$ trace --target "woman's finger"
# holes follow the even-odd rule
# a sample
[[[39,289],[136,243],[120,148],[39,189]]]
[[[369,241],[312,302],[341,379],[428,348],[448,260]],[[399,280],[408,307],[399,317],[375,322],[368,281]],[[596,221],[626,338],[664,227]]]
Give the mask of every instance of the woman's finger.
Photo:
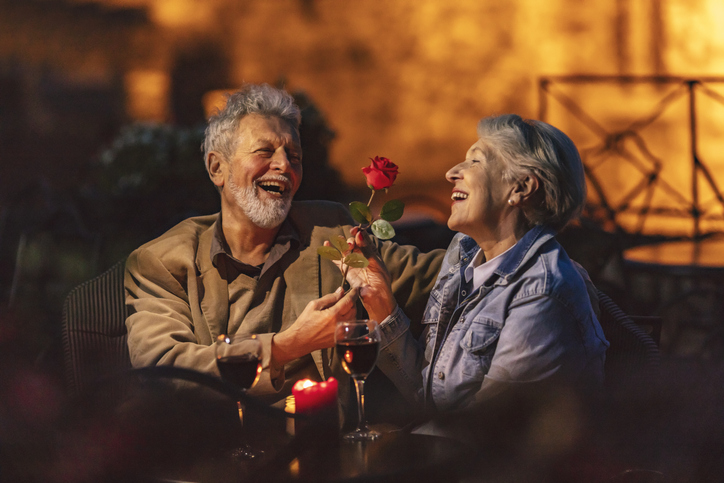
[[[359,231],[355,234],[354,238],[355,240],[355,244],[360,247],[366,247],[367,245],[364,235],[361,231]]]

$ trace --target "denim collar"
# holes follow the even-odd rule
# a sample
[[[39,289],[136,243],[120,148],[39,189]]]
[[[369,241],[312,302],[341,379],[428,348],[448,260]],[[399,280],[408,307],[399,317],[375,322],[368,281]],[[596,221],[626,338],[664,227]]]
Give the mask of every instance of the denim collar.
[[[505,282],[517,272],[521,266],[533,257],[542,245],[555,236],[555,230],[545,225],[537,225],[530,229],[516,244],[510,251],[503,255],[505,257],[493,273],[499,277],[501,283]],[[460,263],[467,265],[479,248],[475,240],[468,236],[464,236],[460,241]],[[469,262],[463,262],[466,258]]]

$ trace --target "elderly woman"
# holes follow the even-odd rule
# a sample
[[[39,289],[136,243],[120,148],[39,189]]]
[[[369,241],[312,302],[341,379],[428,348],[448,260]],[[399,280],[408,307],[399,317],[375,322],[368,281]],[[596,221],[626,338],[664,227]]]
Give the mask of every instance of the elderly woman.
[[[450,244],[422,321],[425,331],[419,343],[410,333],[408,319],[396,304],[384,266],[374,257],[366,271],[350,271],[349,282],[362,288],[360,294],[371,318],[381,321],[382,344],[378,365],[403,392],[439,410],[459,409],[509,386],[545,381],[582,386],[596,386],[602,381],[605,352],[608,345],[591,305],[582,268],[571,261],[554,234],[580,213],[586,194],[583,167],[576,147],[564,133],[545,122],[525,120],[515,114],[482,119],[478,125],[479,140],[469,148],[464,161],[450,169],[445,177],[453,184],[451,214],[447,225],[458,233]],[[364,247],[364,240],[358,233],[354,242]]]

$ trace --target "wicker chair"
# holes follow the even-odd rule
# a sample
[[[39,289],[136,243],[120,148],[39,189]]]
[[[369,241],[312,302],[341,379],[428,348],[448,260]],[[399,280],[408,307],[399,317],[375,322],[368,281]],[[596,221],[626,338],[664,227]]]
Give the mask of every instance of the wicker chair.
[[[71,291],[65,300],[63,308],[62,335],[66,383],[69,393],[77,394],[87,388],[88,384],[104,376],[130,369],[131,365],[127,345],[127,333],[125,324],[126,314],[124,287],[124,274],[125,260],[121,260],[102,274],[78,286]]]
[[[601,313],[600,322],[606,337],[610,344],[606,357],[605,368],[607,385],[613,385],[624,380],[632,380],[640,382],[654,375],[660,363],[660,353],[657,345],[653,338],[627,315],[619,307],[612,299],[602,292],[598,290],[599,304]]]

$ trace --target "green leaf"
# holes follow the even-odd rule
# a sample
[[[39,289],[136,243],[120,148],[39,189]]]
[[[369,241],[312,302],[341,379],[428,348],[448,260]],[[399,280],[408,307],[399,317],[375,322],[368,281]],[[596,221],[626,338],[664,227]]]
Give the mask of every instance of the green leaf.
[[[355,221],[362,224],[367,223],[371,223],[372,217],[369,207],[363,203],[356,201],[350,202],[350,212]]]
[[[399,200],[391,200],[384,204],[380,213],[380,218],[390,222],[396,221],[402,217],[404,210],[404,203]]]
[[[341,235],[337,235],[336,237],[331,237],[330,241],[333,246],[342,253],[346,252],[350,250],[350,246],[347,242],[345,237]]]
[[[369,261],[362,254],[358,253],[351,253],[344,258],[343,263],[353,268],[365,268],[369,265]]]
[[[377,238],[385,240],[385,239],[389,239],[395,236],[395,231],[391,224],[387,221],[382,219],[378,219],[372,224],[371,229],[373,233]]]
[[[317,253],[323,258],[331,260],[342,260],[343,256],[335,247],[322,246],[317,248]]]

